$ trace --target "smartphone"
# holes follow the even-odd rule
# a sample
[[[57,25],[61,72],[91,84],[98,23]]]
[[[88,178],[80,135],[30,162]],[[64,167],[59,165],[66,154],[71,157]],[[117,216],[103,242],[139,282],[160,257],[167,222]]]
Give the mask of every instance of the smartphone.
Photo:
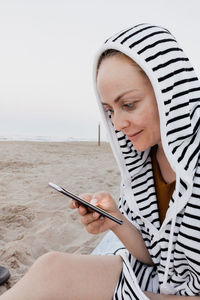
[[[103,216],[108,218],[113,221],[121,225],[123,224],[123,221],[106,212],[106,211],[84,200],[80,198],[72,193],[61,187],[53,183],[49,182],[49,186],[53,188],[63,194],[75,200],[80,204],[97,212]]]

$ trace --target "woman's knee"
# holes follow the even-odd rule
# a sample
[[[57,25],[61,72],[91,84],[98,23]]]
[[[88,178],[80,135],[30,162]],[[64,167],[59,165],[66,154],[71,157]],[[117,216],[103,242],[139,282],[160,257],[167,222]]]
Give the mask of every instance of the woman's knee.
[[[70,261],[71,257],[74,254],[70,254],[58,252],[54,251],[56,252],[51,252],[44,254],[37,259],[33,265],[30,270],[32,272],[36,272],[42,276],[42,274],[45,278],[47,276],[48,278],[52,276],[55,278],[55,274],[58,274],[59,270],[65,265],[67,270],[67,262]]]
[[[45,254],[38,258],[23,278],[7,293],[8,297],[7,299],[28,299],[49,300],[62,299],[61,295],[64,290],[64,294],[68,295],[69,291],[69,287],[65,287],[63,277],[65,281],[69,275],[70,270],[65,266],[70,260],[71,254],[67,254],[56,252],[52,252]],[[65,269],[65,275],[61,274],[60,270]],[[34,296],[29,296],[34,290]]]

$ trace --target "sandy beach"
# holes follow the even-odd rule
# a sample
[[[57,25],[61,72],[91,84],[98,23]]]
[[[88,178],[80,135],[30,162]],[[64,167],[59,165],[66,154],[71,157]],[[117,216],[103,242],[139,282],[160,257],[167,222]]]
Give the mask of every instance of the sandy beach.
[[[108,143],[102,143],[100,147],[94,142],[12,142],[4,141],[0,143],[0,191],[1,195],[0,214],[0,264],[9,268],[11,273],[11,277],[8,283],[0,287],[0,295],[2,293],[20,279],[32,264],[36,258],[45,253],[51,251],[61,251],[65,252],[86,254],[91,252],[101,239],[103,235],[99,236],[88,234],[81,223],[77,212],[68,208],[69,199],[65,196],[48,187],[48,182],[54,182],[68,189],[77,194],[102,190],[109,191],[117,201],[119,196],[120,175],[114,158]]]

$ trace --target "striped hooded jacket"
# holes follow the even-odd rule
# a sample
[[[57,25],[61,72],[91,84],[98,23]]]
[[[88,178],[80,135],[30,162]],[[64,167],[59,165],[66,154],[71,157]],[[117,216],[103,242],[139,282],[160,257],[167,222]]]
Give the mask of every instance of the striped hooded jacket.
[[[200,150],[200,83],[190,62],[172,34],[167,29],[149,24],[141,24],[122,31],[107,40],[99,51],[95,60],[94,75],[96,87],[96,70],[99,57],[106,49],[117,49],[131,58],[142,68],[149,78],[155,92],[160,118],[161,141],[167,158],[176,175],[176,186],[169,205],[164,222],[160,225],[150,152],[150,148],[143,152],[136,151],[124,132],[116,131],[108,114],[104,111],[97,93],[97,97],[100,109],[108,134],[110,143],[121,173],[122,182],[121,187],[121,194],[119,205],[121,211],[141,233],[154,263],[155,267],[140,266],[137,271],[131,256],[126,249],[119,250],[124,262],[123,275],[120,279],[114,299],[124,299],[128,295],[133,299],[148,299],[140,293],[140,289],[163,293],[191,296],[200,295],[200,162],[199,158]]]

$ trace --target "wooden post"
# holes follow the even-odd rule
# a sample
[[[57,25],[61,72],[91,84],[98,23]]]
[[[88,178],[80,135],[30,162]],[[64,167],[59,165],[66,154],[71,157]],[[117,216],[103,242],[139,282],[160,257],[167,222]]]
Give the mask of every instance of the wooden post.
[[[100,146],[100,122],[98,125],[98,146]]]

